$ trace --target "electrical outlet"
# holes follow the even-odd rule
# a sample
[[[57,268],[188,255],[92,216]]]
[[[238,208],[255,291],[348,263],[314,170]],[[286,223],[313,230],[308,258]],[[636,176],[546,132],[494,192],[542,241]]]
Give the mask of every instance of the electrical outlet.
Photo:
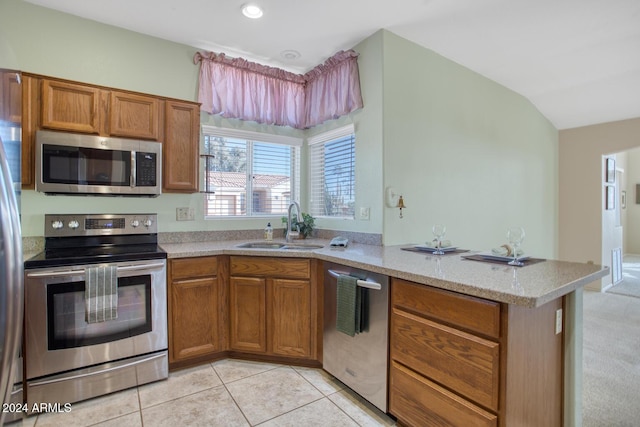
[[[368,207],[362,207],[360,208],[359,219],[364,220],[369,220],[370,218],[370,208]]]
[[[176,208],[176,220],[179,221],[191,221],[195,220],[195,216],[194,209],[189,207],[178,207],[180,208]]]
[[[559,335],[562,331],[563,327],[563,310],[559,308],[556,312],[555,333]]]

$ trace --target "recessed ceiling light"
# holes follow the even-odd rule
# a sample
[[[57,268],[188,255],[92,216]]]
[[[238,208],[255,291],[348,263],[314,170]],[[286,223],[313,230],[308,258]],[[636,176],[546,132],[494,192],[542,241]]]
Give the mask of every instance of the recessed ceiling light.
[[[258,6],[254,4],[249,3],[243,5],[241,10],[242,10],[243,15],[249,18],[253,19],[257,19],[263,16],[263,10]]]
[[[283,58],[289,60],[293,60],[297,59],[301,56],[300,52],[299,52],[295,50],[285,50],[280,53],[280,54]]]

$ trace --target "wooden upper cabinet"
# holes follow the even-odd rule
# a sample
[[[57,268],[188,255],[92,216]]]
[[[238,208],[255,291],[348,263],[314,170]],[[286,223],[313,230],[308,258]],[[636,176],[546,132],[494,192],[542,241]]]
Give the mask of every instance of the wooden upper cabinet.
[[[163,143],[163,190],[167,192],[194,193],[198,191],[199,137],[200,112],[199,104],[167,100],[165,104],[165,139]]]
[[[22,95],[22,90],[20,82],[19,73],[11,71],[0,71],[0,75],[1,79],[0,84],[0,120],[2,120],[17,124],[21,123],[22,112],[21,107],[22,103],[21,99]]]
[[[41,126],[49,129],[96,134],[100,134],[100,102],[101,90],[91,86],[44,79],[42,83],[42,103]]]
[[[147,96],[115,91],[110,91],[110,98],[109,123],[110,125],[109,134],[114,136],[136,138],[155,140],[159,140],[159,117],[161,100],[155,97]]]

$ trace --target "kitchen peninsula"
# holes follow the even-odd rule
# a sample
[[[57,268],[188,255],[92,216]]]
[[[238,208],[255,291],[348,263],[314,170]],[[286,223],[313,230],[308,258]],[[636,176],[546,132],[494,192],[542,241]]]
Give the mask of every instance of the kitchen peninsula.
[[[407,425],[422,425],[444,421],[456,425],[571,425],[579,415],[579,385],[580,368],[576,366],[576,334],[582,326],[580,314],[575,312],[576,299],[584,286],[608,274],[608,268],[594,265],[549,260],[521,267],[467,260],[457,253],[441,256],[403,251],[403,246],[376,246],[352,244],[346,249],[330,248],[327,240],[312,240],[305,243],[321,244],[324,248],[311,250],[246,249],[237,246],[247,241],[226,241],[162,244],[171,263],[190,259],[201,269],[206,265],[215,270],[205,274],[209,284],[216,283],[214,299],[221,308],[209,311],[216,318],[218,329],[215,345],[209,346],[217,356],[194,357],[193,362],[212,357],[234,356],[233,337],[235,326],[230,322],[229,269],[233,273],[235,263],[244,269],[263,260],[268,265],[274,265],[274,282],[257,277],[241,278],[250,286],[262,283],[289,283],[300,289],[308,284],[310,297],[308,306],[310,351],[294,353],[291,363],[322,362],[321,352],[316,350],[320,341],[322,262],[327,261],[386,275],[391,278],[389,412]],[[270,341],[264,344],[266,351],[240,352],[242,357],[270,357],[274,360],[284,360]],[[265,324],[273,326],[275,317],[284,315],[259,309],[268,305],[263,294],[259,294],[255,307]],[[303,260],[304,274],[298,277],[299,266],[290,270],[279,262]],[[169,277],[170,299],[175,305],[179,294],[171,287],[181,280]],[[278,335],[277,331],[263,333],[271,339]],[[192,278],[182,283],[195,284]]]

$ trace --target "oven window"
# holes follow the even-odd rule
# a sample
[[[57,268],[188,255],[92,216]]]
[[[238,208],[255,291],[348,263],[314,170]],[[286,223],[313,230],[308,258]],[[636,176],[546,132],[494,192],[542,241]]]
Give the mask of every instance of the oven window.
[[[51,284],[47,285],[48,345],[49,350],[53,350],[101,344],[146,333],[152,331],[151,290],[151,276],[146,274],[141,276],[118,278],[118,315],[117,319],[90,324],[85,321],[85,281],[67,283]]]
[[[43,162],[42,167],[43,181],[49,183],[80,185],[95,185],[130,186],[131,152],[127,151],[97,149],[89,148],[52,145],[43,145]]]

